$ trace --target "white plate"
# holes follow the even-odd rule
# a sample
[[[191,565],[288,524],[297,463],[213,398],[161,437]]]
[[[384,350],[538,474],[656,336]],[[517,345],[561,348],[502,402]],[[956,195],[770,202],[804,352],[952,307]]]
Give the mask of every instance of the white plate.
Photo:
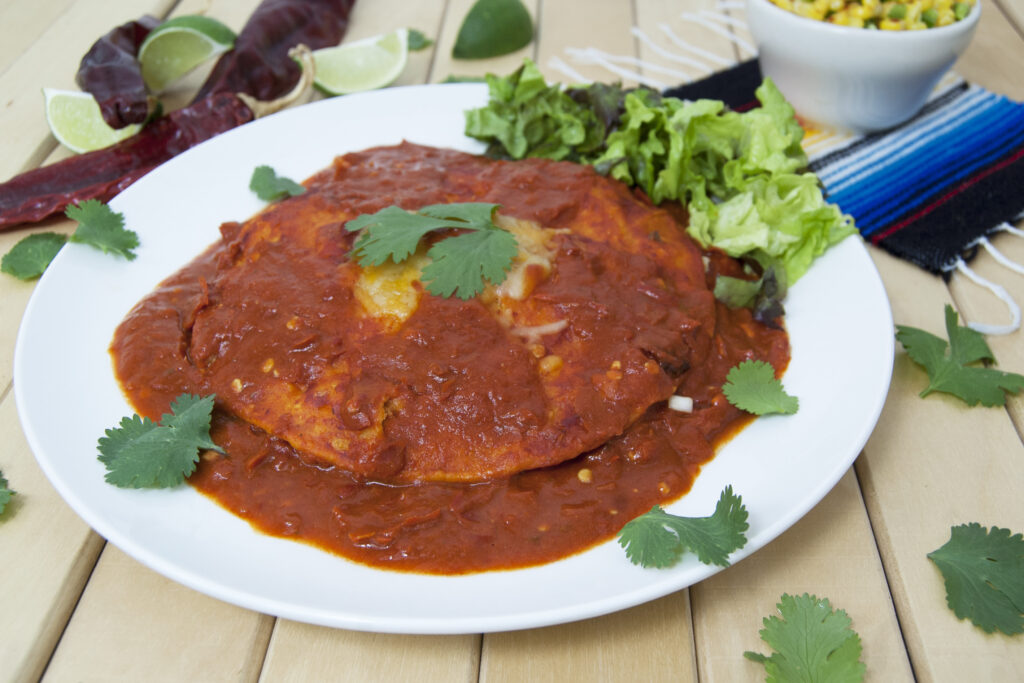
[[[398,88],[322,101],[259,120],[206,142],[150,173],[111,202],[142,239],[136,260],[128,262],[73,243],[65,247],[39,282],[22,322],[15,353],[15,396],[27,439],[47,477],[72,508],[100,534],[148,567],[201,592],[247,608],[300,621],[359,630],[414,633],[468,633],[536,627],[600,615],[651,600],[698,582],[720,570],[689,557],[670,570],[647,570],[631,565],[615,541],[546,566],[455,577],[426,576],[371,569],[298,543],[263,535],[187,486],[161,491],[120,490],[104,482],[104,467],[96,458],[96,440],[132,411],[114,379],[108,349],[115,327],[138,300],[218,238],[221,221],[246,219],[263,205],[247,188],[253,167],[268,163],[279,173],[299,180],[328,165],[336,154],[401,140],[478,152],[481,146],[463,136],[463,110],[486,102],[486,88],[477,84]],[[829,251],[792,290],[786,303],[793,357],[783,383],[801,402],[795,416],[761,418],[734,438],[700,474],[691,492],[668,509],[683,515],[709,515],[723,488],[731,483],[750,511],[748,543],[731,557],[734,563],[768,543],[820,501],[850,466],[872,431],[888,390],[893,358],[893,325],[885,291],[861,241],[851,238]]]

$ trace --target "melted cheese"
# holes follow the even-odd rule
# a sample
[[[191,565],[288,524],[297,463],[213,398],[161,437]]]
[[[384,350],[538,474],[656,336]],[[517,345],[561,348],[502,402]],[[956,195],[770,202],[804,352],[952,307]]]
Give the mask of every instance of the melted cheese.
[[[512,233],[516,238],[518,245],[518,252],[505,279],[495,290],[498,297],[519,300],[525,299],[539,283],[551,273],[554,252],[550,245],[556,231],[542,227],[534,222],[503,216],[499,214],[496,221],[498,226]]]
[[[425,251],[421,249],[400,264],[389,261],[382,265],[362,268],[354,287],[355,296],[368,316],[378,320],[388,329],[395,330],[416,311],[424,288],[416,285],[428,260]],[[536,285],[550,274],[554,252],[550,245],[557,231],[541,227],[537,223],[499,215],[496,222],[498,226],[512,233],[517,239],[518,251],[504,281],[497,287],[488,285],[481,297],[501,319],[501,299],[523,300],[532,292]]]
[[[419,251],[398,265],[390,261],[378,266],[363,267],[354,287],[354,293],[367,315],[382,322],[387,329],[397,329],[417,309],[423,288],[415,285],[420,279],[422,269],[428,261],[424,253]]]

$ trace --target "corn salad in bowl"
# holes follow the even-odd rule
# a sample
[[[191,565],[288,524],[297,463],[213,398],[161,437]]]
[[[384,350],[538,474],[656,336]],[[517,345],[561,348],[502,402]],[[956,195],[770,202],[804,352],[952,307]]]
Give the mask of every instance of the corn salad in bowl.
[[[761,74],[772,79],[802,119],[820,128],[859,133],[879,131],[899,125],[914,116],[925,103],[936,85],[968,46],[982,14],[982,0],[960,0],[962,18],[957,19],[956,1],[949,0],[953,13],[953,22],[931,28],[920,18],[927,12],[945,10],[947,0],[912,0],[900,3],[894,0],[747,0],[746,11],[749,28],[758,46]],[[855,9],[861,22],[866,14],[882,17],[865,22],[862,29],[840,24],[839,17],[848,22]],[[819,6],[826,7],[818,20],[811,20],[800,13]],[[788,2],[792,10],[778,6]]]
[[[803,17],[845,26],[895,31],[906,30],[920,30],[947,26],[966,18],[975,4],[975,0],[780,0],[771,0],[775,5]]]

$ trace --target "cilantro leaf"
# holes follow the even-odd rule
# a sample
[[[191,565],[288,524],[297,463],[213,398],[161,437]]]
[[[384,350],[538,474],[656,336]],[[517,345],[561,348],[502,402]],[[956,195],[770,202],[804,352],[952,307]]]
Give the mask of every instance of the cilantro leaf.
[[[486,203],[454,203],[425,206],[415,212],[408,212],[396,206],[390,206],[371,215],[360,216],[345,224],[348,231],[363,231],[351,252],[361,266],[378,266],[389,260],[399,264],[416,251],[421,239],[432,231],[450,229],[468,231],[439,240],[427,253],[431,260],[423,270],[422,278],[430,293],[445,297],[454,295],[465,300],[479,294],[483,289],[485,280],[495,284],[502,283],[519,247],[514,236],[494,223],[494,217],[499,205]]]
[[[68,238],[63,234],[51,232],[43,232],[30,235],[20,240],[0,261],[0,271],[23,280],[28,280],[39,277],[43,273],[66,242]]]
[[[182,393],[171,405],[171,413],[163,415],[159,424],[137,415],[123,418],[118,428],[107,430],[98,442],[99,458],[107,467],[106,481],[122,488],[169,488],[182,483],[195,470],[199,449],[208,449],[223,453],[222,449],[210,440],[209,434],[211,417],[215,396],[200,397]]]
[[[11,498],[16,492],[10,489],[7,480],[0,471],[0,514],[3,514],[4,511]]]
[[[279,177],[271,166],[262,165],[255,168],[252,174],[249,187],[261,200],[271,202],[279,200],[289,196],[298,196],[305,193],[306,188],[300,184],[286,177]]]
[[[665,568],[676,564],[687,549],[694,553],[702,563],[729,566],[728,554],[744,546],[746,542],[744,533],[748,528],[747,520],[748,514],[740,496],[734,495],[731,486],[727,486],[723,491],[713,514],[709,517],[691,518],[672,515],[656,505],[648,512],[628,522],[620,531],[617,539],[631,561],[644,567]]]
[[[426,37],[424,33],[416,29],[408,29],[407,36],[407,47],[409,51],[417,51],[425,49],[433,45],[434,41]]]
[[[992,368],[973,366],[968,364],[986,361],[991,362],[995,359],[983,336],[968,327],[958,325],[958,315],[948,303],[945,307],[945,322],[949,341],[917,328],[906,326],[897,326],[896,338],[902,344],[910,358],[926,369],[930,383],[919,395],[924,397],[933,392],[949,393],[961,399],[970,406],[981,404],[989,407],[1005,405],[1006,393],[1017,393],[1024,389],[1024,375],[999,371]]]
[[[977,626],[990,633],[997,629],[1008,635],[1024,632],[1024,537],[1019,533],[1014,535],[1007,529],[993,527],[989,530],[975,523],[951,527],[950,541],[928,555],[940,570],[944,579],[948,605],[959,619],[968,618]]]
[[[65,213],[67,217],[80,223],[70,238],[54,232],[37,233],[21,239],[0,261],[0,271],[23,280],[38,278],[47,268],[60,250],[68,241],[90,245],[104,252],[119,255],[129,260],[137,258],[133,250],[139,246],[139,238],[135,232],[124,228],[124,217],[97,200],[92,199],[66,207]]]
[[[87,244],[97,248],[104,252],[119,255],[129,260],[134,260],[136,256],[133,250],[139,246],[139,236],[133,231],[125,229],[123,214],[115,212],[106,205],[93,198],[77,204],[68,206],[65,211],[67,217],[78,222],[78,226],[69,239],[73,242]]]
[[[461,227],[464,223],[408,212],[396,206],[390,206],[373,214],[360,216],[345,224],[348,231],[364,231],[356,241],[352,252],[362,266],[378,266],[390,260],[396,263],[402,262],[415,252],[420,240],[427,234],[435,230],[456,227]]]
[[[792,414],[798,411],[799,400],[785,392],[780,381],[775,376],[775,371],[772,365],[764,361],[746,360],[730,370],[723,386],[723,392],[730,403],[744,411],[759,415],[773,413]]]
[[[806,594],[796,597],[783,593],[777,606],[779,615],[762,619],[764,627],[760,632],[761,637],[774,651],[770,656],[748,651],[743,655],[751,660],[765,665],[768,681],[775,683],[827,681],[831,683],[862,682],[865,674],[865,665],[859,660],[862,649],[859,635],[850,628],[851,621],[844,610],[834,610],[827,599]]]

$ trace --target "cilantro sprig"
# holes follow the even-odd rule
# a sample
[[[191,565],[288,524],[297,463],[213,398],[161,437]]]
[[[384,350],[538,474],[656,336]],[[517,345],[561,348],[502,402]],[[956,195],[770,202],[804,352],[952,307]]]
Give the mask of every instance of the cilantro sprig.
[[[1008,635],[1024,633],[1024,538],[1021,533],[1011,534],[1011,530],[994,527],[987,529],[976,523],[951,527],[950,541],[928,555],[942,573],[947,594],[947,603],[958,619],[969,618],[976,626],[989,633],[998,630]]]
[[[509,232],[495,225],[494,218],[499,205],[486,203],[454,203],[425,206],[414,212],[409,212],[393,205],[370,215],[360,216],[346,223],[346,229],[352,232],[362,231],[351,252],[361,266],[378,266],[390,260],[398,264],[415,252],[421,240],[429,233],[440,230],[458,230],[462,232],[437,241],[426,253],[431,262],[424,267],[421,279],[430,293],[444,297],[456,296],[464,301],[482,292],[486,281],[496,285],[504,280],[518,249],[516,238]]]
[[[107,430],[98,443],[99,459],[107,468],[106,481],[121,488],[169,488],[179,485],[195,471],[200,448],[224,453],[210,438],[209,434],[215,395],[203,397],[183,394],[171,403],[171,413],[163,415],[159,423],[136,415],[125,417],[117,428]]]
[[[415,29],[408,29],[407,38],[407,47],[409,51],[418,51],[426,49],[433,45],[435,41],[427,37],[422,31]]]
[[[988,407],[1005,405],[1006,393],[1017,393],[1024,389],[1024,376],[973,364],[996,361],[982,334],[966,326],[958,326],[958,314],[948,303],[945,307],[945,324],[949,341],[928,332],[910,326],[897,326],[896,338],[902,344],[910,358],[925,369],[929,378],[929,384],[920,394],[923,398],[933,392],[943,392],[957,397],[970,406],[981,404]]]
[[[845,610],[833,608],[827,598],[820,598],[805,593],[801,596],[782,595],[777,605],[778,615],[764,618],[760,637],[775,651],[769,656],[747,650],[743,655],[750,660],[764,664],[769,681],[781,683],[813,681],[828,681],[832,683],[858,683],[864,679],[866,668],[860,660],[862,649],[859,635],[851,629],[851,621]]]
[[[648,512],[628,522],[620,531],[617,539],[632,562],[646,568],[664,568],[672,566],[678,562],[687,549],[694,553],[702,563],[729,566],[728,555],[746,544],[745,532],[748,528],[747,518],[748,514],[740,496],[734,494],[731,486],[727,486],[723,491],[713,514],[709,517],[693,518],[672,515],[656,505]]]
[[[271,202],[291,196],[298,196],[305,193],[306,188],[300,184],[286,177],[278,176],[276,172],[271,166],[262,165],[255,168],[251,177],[249,187],[261,200]]]
[[[799,399],[786,393],[780,381],[776,378],[773,366],[765,361],[747,360],[732,368],[727,375],[726,382],[723,386],[723,392],[731,404],[745,411],[758,415],[775,413],[782,414],[795,414],[799,406]]]
[[[30,280],[40,276],[67,242],[87,244],[103,251],[132,260],[137,257],[133,250],[139,246],[138,234],[124,227],[124,216],[97,200],[92,199],[66,207],[65,216],[80,223],[74,233],[69,236],[54,232],[35,233],[20,240],[0,261],[0,271],[23,280]]]
[[[7,480],[0,471],[0,515],[2,515],[12,497],[16,492],[10,488]]]
[[[67,217],[78,222],[78,226],[69,239],[73,242],[88,244],[104,252],[121,256],[129,260],[134,260],[136,256],[133,250],[139,246],[138,234],[133,231],[125,229],[125,221],[122,213],[113,211],[105,204],[93,199],[69,206],[64,210]]]

